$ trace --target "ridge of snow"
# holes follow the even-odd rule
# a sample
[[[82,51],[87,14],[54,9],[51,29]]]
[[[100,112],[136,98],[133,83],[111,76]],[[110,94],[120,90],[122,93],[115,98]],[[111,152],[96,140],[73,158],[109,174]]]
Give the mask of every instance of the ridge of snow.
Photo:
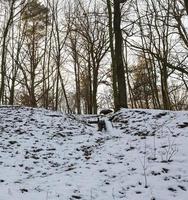
[[[188,192],[188,111],[177,112],[160,110],[124,109],[114,114],[109,118],[105,119],[107,131],[99,132],[96,126],[90,126],[81,119],[86,117],[80,116],[76,117],[57,112],[41,109],[36,109],[24,107],[11,107],[5,106],[0,108],[0,200],[72,200],[76,199],[91,200],[117,200],[121,199],[138,200],[187,200]],[[93,116],[87,116],[88,119]]]

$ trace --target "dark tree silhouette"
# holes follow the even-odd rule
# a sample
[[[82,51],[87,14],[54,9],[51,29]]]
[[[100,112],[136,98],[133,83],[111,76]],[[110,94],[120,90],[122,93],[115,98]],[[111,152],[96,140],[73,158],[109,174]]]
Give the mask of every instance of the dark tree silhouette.
[[[188,0],[184,0],[185,6],[185,8],[188,15]]]

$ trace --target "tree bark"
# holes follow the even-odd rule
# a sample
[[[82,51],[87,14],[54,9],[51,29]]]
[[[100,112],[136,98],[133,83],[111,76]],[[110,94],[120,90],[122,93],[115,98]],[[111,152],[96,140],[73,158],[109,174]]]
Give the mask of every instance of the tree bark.
[[[112,82],[113,90],[114,106],[115,110],[117,110],[118,106],[118,100],[117,83],[117,71],[115,59],[114,46],[113,41],[114,43],[113,31],[112,22],[113,24],[112,19],[112,12],[110,0],[107,0],[108,16],[108,20],[109,20],[108,24],[109,28],[109,36],[110,46],[111,56],[112,64],[111,62],[112,76]]]
[[[184,0],[185,6],[185,8],[188,16],[188,0]]]
[[[121,22],[121,13],[120,4],[118,1],[114,0],[114,25],[115,43],[115,57],[117,72],[118,91],[118,104],[116,108],[114,109],[118,110],[122,107],[128,108],[127,101],[126,83],[125,81],[125,72],[124,68],[123,55],[122,49],[123,49],[122,45],[123,41],[122,39]]]
[[[10,26],[11,26],[13,20],[14,8],[15,0],[12,0],[10,7],[10,12],[8,20],[4,29],[3,36],[2,52],[1,57],[1,68],[0,66],[1,73],[1,77],[0,94],[0,103],[4,104],[4,97],[3,99],[4,94],[5,86],[6,67],[6,54],[7,42],[7,38]]]

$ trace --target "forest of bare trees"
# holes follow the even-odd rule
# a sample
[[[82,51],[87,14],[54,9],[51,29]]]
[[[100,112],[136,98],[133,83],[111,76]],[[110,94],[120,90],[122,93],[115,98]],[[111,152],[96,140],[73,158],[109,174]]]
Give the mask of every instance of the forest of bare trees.
[[[0,0],[0,105],[20,105],[36,107],[43,107],[48,109],[59,110],[71,113],[97,113],[100,108],[112,108],[116,111],[122,107],[135,108],[147,108],[177,110],[188,110],[188,6],[186,0],[68,0]]]

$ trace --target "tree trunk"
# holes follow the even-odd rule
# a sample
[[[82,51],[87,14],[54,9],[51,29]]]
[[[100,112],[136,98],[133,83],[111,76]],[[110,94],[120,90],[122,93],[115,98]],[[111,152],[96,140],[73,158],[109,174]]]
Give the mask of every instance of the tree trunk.
[[[92,80],[91,76],[92,78],[91,73],[91,66],[90,59],[88,65],[89,65],[88,68],[88,89],[89,93],[88,98],[88,114],[92,114],[92,102],[93,98],[92,95],[93,97],[92,92]]]
[[[116,108],[116,110],[118,110],[122,107],[128,108],[127,101],[126,83],[125,81],[125,73],[123,59],[122,45],[123,41],[122,39],[121,24],[121,15],[120,4],[118,1],[114,0],[114,25],[115,43],[115,58],[117,70],[117,74],[118,90],[118,104]]]
[[[171,108],[171,107],[168,91],[168,81],[167,83],[168,75],[166,66],[162,66],[161,73],[161,85],[162,93],[163,105],[163,109],[168,110],[172,109]]]
[[[78,60],[78,56],[77,45],[76,38],[74,39],[70,38],[72,46],[73,55],[74,65],[75,80],[76,90],[76,104],[77,114],[81,114],[81,104],[80,89],[80,68]]]
[[[185,6],[185,8],[188,16],[188,1],[186,0],[184,0]]]
[[[98,75],[98,67],[94,67],[93,72],[93,95],[92,93],[93,97],[92,101],[93,109],[93,114],[97,114],[97,93],[98,81],[98,77],[97,79]]]
[[[114,40],[113,34],[112,19],[112,15],[111,4],[110,0],[107,0],[108,16],[109,23],[108,21],[109,29],[109,34],[110,46],[111,56],[112,64],[111,62],[112,76],[113,93],[114,103],[114,107],[116,111],[118,108],[118,101],[117,84],[117,71],[115,59],[114,46],[113,42]]]
[[[5,87],[5,83],[6,69],[6,55],[7,41],[7,37],[9,30],[10,27],[12,23],[13,19],[14,10],[14,6],[15,0],[12,0],[10,7],[10,12],[9,17],[4,30],[3,35],[2,53],[1,56],[1,68],[0,66],[1,73],[1,77],[0,94],[0,103],[4,104],[3,100],[4,101],[3,99]]]

